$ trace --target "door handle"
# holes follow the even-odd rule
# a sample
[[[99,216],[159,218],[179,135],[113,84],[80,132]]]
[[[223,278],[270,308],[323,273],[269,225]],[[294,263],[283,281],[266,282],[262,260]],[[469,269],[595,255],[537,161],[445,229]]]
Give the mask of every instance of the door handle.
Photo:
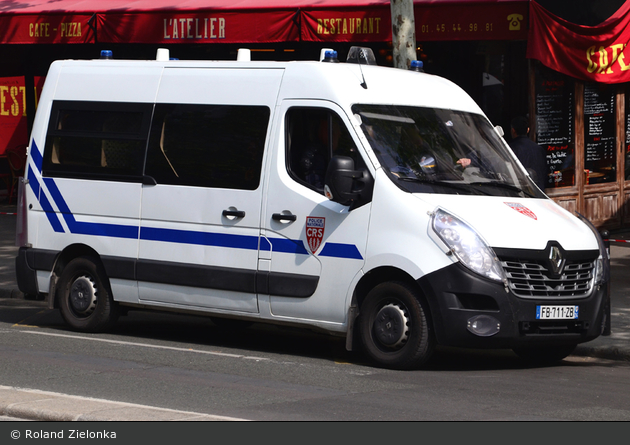
[[[272,218],[273,220],[282,222],[283,221],[295,221],[297,220],[297,216],[293,214],[292,214],[273,213]]]
[[[245,211],[239,210],[233,210],[229,209],[227,210],[223,210],[222,215],[226,217],[232,217],[241,218],[245,217]]]

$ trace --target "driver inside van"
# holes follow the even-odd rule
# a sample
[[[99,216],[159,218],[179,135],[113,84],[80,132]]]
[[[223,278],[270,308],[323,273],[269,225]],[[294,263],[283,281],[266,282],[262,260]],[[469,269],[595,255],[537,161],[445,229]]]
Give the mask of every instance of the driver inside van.
[[[323,191],[326,170],[330,157],[330,149],[335,152],[339,142],[340,131],[338,123],[332,119],[332,132],[329,125],[329,117],[327,113],[317,116],[316,120],[311,123],[311,132],[313,137],[303,150],[299,163],[300,171],[302,178],[308,183],[313,186],[319,191]],[[329,136],[332,136],[332,143],[329,143]]]

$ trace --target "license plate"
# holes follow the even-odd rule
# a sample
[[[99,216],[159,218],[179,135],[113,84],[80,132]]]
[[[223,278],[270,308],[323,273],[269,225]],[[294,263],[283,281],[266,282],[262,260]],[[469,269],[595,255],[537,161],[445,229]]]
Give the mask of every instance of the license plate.
[[[579,311],[579,306],[567,306],[558,305],[554,306],[537,306],[536,311],[536,319],[577,319]]]

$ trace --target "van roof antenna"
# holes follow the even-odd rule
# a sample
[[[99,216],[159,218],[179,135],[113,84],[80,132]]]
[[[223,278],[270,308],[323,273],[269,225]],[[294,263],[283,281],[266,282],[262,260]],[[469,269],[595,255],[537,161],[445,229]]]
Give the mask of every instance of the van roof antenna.
[[[351,63],[355,63],[359,64],[362,80],[361,86],[365,89],[367,89],[367,85],[362,69],[361,64],[372,65],[376,65],[376,61],[372,50],[369,48],[354,46],[349,49],[349,51],[346,62]]]
[[[360,60],[359,62],[359,66],[363,82],[360,85],[365,89],[367,89],[367,86],[364,75],[362,71],[361,64]],[[362,51],[364,51],[366,50],[362,48]]]

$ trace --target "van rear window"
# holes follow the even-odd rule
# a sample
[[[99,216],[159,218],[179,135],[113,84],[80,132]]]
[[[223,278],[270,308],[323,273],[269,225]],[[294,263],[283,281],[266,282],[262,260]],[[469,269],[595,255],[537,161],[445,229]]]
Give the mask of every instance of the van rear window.
[[[140,178],[142,174],[146,144],[153,104],[146,104],[78,102],[55,101],[52,108],[47,137],[43,165],[43,175],[48,176],[71,177],[83,177],[126,180],[131,177]]]

